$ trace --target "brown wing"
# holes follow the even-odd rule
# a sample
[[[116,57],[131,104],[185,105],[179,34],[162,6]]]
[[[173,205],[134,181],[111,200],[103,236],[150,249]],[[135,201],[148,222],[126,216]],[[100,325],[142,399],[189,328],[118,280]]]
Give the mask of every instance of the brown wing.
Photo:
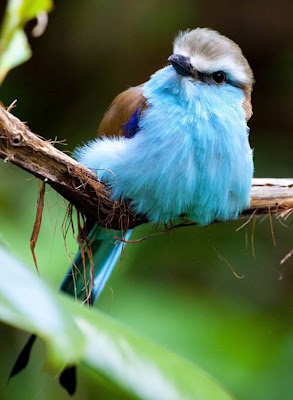
[[[123,127],[129,120],[137,108],[138,108],[140,112],[146,107],[146,100],[143,95],[143,84],[138,86],[131,88],[117,95],[105,113],[101,122],[98,129],[98,136],[123,136]],[[90,218],[87,218],[84,230],[83,228],[83,233],[80,237],[84,234],[88,234],[96,224],[96,221]]]
[[[138,86],[131,88],[117,95],[105,113],[101,122],[98,129],[98,136],[123,136],[123,126],[127,123],[134,112],[138,108],[140,112],[146,107],[146,100],[143,95],[143,84]]]

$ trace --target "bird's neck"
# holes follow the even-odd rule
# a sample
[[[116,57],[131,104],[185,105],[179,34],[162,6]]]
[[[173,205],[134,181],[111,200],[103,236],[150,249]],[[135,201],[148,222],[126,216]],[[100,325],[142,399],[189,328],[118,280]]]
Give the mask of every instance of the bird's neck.
[[[177,119],[181,118],[182,123],[198,123],[200,120],[208,123],[221,125],[223,129],[228,130],[234,129],[234,126],[241,126],[246,130],[246,125],[245,112],[243,107],[244,95],[243,91],[239,88],[227,84],[221,85],[209,85],[201,82],[195,81],[192,78],[179,76],[171,66],[167,66],[154,74],[144,87],[144,95],[147,100],[148,105],[164,112],[166,117],[171,116],[173,117],[177,115]]]

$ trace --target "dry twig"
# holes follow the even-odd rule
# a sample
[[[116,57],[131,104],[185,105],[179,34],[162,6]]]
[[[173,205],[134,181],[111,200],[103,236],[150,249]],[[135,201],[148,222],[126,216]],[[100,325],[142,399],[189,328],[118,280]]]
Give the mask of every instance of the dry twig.
[[[85,215],[98,222],[100,225],[115,229],[121,229],[125,230],[139,225],[146,221],[142,216],[134,215],[126,203],[113,202],[105,185],[98,181],[94,173],[67,155],[57,149],[49,142],[32,133],[21,121],[2,107],[0,107],[0,158],[12,163],[29,172],[47,183]],[[293,179],[253,179],[251,207],[242,214],[239,218],[246,218],[252,215],[263,215],[274,214],[278,217],[291,215],[293,208]]]

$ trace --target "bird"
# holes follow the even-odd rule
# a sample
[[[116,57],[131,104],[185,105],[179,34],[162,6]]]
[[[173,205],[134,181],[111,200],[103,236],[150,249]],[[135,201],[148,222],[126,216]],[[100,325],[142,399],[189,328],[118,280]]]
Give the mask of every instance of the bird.
[[[204,226],[216,221],[236,220],[243,210],[249,207],[251,184],[254,170],[252,150],[249,143],[249,129],[247,124],[252,115],[251,97],[254,81],[253,72],[241,49],[235,42],[216,31],[208,28],[197,28],[179,32],[173,43],[173,51],[165,66],[154,73],[147,82],[123,91],[111,103],[98,128],[98,137],[75,150],[74,157],[81,163],[95,172],[99,180],[107,186],[113,200],[128,201],[134,213],[142,215],[150,222],[167,224],[183,217],[200,226]],[[81,248],[60,286],[60,290],[93,305],[104,288],[123,249],[123,241],[113,241],[114,234],[128,240],[132,231],[112,233],[89,219],[86,224],[94,266],[91,259]],[[9,377],[14,376],[27,365],[31,348],[37,336],[32,335],[17,360]],[[60,382],[71,395],[76,391],[75,366],[68,366],[60,376]],[[86,276],[82,273],[85,266]]]

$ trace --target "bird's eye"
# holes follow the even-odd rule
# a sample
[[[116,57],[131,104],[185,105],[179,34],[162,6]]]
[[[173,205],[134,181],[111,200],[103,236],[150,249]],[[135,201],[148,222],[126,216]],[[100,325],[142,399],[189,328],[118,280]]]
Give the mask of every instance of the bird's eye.
[[[226,75],[225,73],[221,71],[218,71],[211,74],[212,81],[213,80],[216,84],[220,84],[224,82],[225,80],[226,82]]]

